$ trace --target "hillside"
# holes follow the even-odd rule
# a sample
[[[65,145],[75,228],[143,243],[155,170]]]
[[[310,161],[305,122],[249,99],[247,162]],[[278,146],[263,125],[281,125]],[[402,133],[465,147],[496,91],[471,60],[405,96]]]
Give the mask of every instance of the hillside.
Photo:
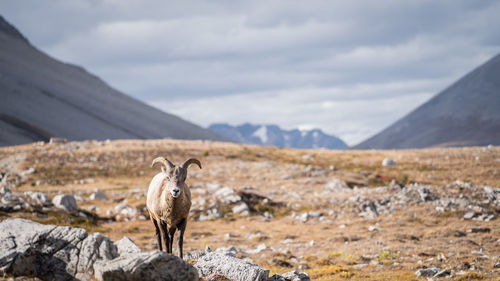
[[[232,126],[228,124],[213,124],[208,128],[218,134],[240,143],[261,145],[282,147],[291,148],[301,148],[310,149],[314,148],[339,149],[344,149],[348,147],[342,140],[334,136],[328,135],[323,132],[319,129],[305,130],[284,130],[275,125],[255,125],[247,123],[239,126]]]
[[[437,95],[395,123],[374,136],[355,146],[354,149],[393,149],[439,147],[451,147],[489,145],[500,145],[500,55],[497,55],[465,76]]]
[[[0,102],[0,146],[20,144],[41,140],[45,141],[54,136],[67,138],[69,140],[102,139],[155,139],[162,138],[223,140],[223,138],[210,131],[188,122],[176,116],[161,111],[143,103],[114,89],[98,78],[80,67],[60,62],[33,47],[19,31],[0,16],[0,94],[2,102]]]

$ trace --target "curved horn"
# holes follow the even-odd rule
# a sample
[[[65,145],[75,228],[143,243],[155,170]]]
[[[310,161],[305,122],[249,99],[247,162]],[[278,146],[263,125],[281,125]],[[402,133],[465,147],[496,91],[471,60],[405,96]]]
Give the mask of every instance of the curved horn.
[[[194,163],[198,165],[201,170],[202,168],[201,164],[199,160],[195,158],[190,158],[186,160],[181,166],[182,168],[188,170],[186,169],[190,166],[189,165]]]
[[[163,172],[168,171],[171,169],[175,167],[175,165],[167,159],[164,157],[156,157],[152,162],[151,167],[154,167],[155,164],[159,163],[163,165],[162,168],[162,170]]]

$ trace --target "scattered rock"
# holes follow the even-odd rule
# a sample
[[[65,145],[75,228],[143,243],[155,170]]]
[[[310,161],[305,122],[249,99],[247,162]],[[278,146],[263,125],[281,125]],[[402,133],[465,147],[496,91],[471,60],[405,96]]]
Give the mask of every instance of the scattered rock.
[[[89,197],[89,200],[94,200],[98,199],[103,200],[109,200],[109,198],[104,194],[100,192],[96,192],[92,193]]]
[[[228,187],[223,187],[215,192],[214,195],[216,197],[220,199],[222,203],[229,204],[236,203],[242,200],[242,198],[237,194],[235,192],[232,188]]]
[[[415,272],[415,275],[419,277],[431,277],[438,273],[441,270],[437,269],[439,268],[434,267],[430,268],[420,269]]]
[[[301,264],[303,265],[299,265],[297,268],[300,270],[305,270],[310,269],[310,266],[306,264]]]
[[[495,216],[493,215],[483,214],[479,214],[472,218],[473,220],[482,221],[490,221],[495,219]]]
[[[231,246],[227,246],[229,247],[221,247],[216,249],[215,252],[218,252],[222,253],[226,255],[235,256],[238,252],[238,251],[235,247]]]
[[[115,207],[115,212],[119,213],[122,210],[126,208],[127,208],[131,207],[127,205],[128,204],[123,203],[121,204],[120,204],[116,206]]]
[[[306,154],[302,156],[302,160],[314,160],[314,155]]]
[[[438,197],[433,194],[429,188],[423,187],[424,188],[419,188],[418,191],[422,200],[422,201],[426,202],[427,201],[432,201],[438,199]]]
[[[269,273],[269,270],[262,269],[258,266],[234,257],[223,253],[215,252],[209,252],[200,257],[195,265],[195,266],[199,273],[200,277],[205,278],[213,276],[215,274],[222,275],[231,280],[238,281],[267,281]]]
[[[383,158],[382,165],[383,166],[393,166],[397,165],[397,162],[389,158],[385,158],[384,160]]]
[[[28,191],[23,193],[29,198],[36,203],[41,204],[46,204],[51,203],[51,201],[49,197],[44,193],[40,192],[36,192]]]
[[[322,215],[322,213],[318,212],[306,212],[297,217],[300,221],[305,223],[306,222],[310,219],[315,218],[320,218]]]
[[[206,214],[201,214],[199,218],[199,221],[205,221],[224,217],[224,214],[220,212],[217,208],[213,208],[209,210],[208,211]]]
[[[125,216],[130,217],[136,217],[139,213],[137,209],[133,207],[129,206],[126,207],[121,209],[119,213]]]
[[[97,280],[115,281],[128,280],[163,280],[174,281],[178,280],[193,281],[199,281],[198,273],[193,266],[177,257],[160,251],[148,253],[143,252],[130,255],[121,256],[110,261],[100,261],[95,263],[95,276]]]
[[[52,203],[53,203],[55,207],[71,212],[73,212],[77,211],[77,206],[76,201],[73,195],[58,195],[53,198]]]
[[[254,249],[245,251],[245,253],[250,254],[256,254],[261,252],[267,249],[267,246],[265,244],[261,244],[259,245]]]
[[[366,218],[374,218],[379,216],[379,213],[377,209],[377,205],[372,201],[368,201],[370,202],[366,202],[361,205],[361,209],[362,211],[359,215]]]
[[[468,212],[462,217],[465,219],[471,219],[476,215],[475,212]]]
[[[370,232],[376,231],[378,232],[383,231],[383,229],[375,226],[369,226],[368,229]]]
[[[308,221],[310,217],[308,213],[303,213],[303,214],[299,216],[300,221],[305,222],[307,222]]]
[[[337,178],[333,178],[327,182],[326,186],[325,186],[328,191],[335,192],[349,192],[353,190],[343,181]]]
[[[49,143],[54,144],[52,143],[56,144],[55,143],[59,144],[62,143],[66,143],[67,141],[67,139],[65,138],[55,137],[51,137],[49,141]]]
[[[447,210],[443,207],[441,206],[437,206],[436,205],[435,210],[442,213],[446,211]]]
[[[453,234],[455,237],[465,237],[467,234],[466,233],[461,231],[455,230]]]
[[[288,281],[310,281],[310,279],[308,275],[304,272],[300,273],[297,271],[296,270],[289,272],[285,273],[282,275],[285,280]]]
[[[449,269],[444,269],[439,271],[432,277],[434,278],[439,277],[443,277],[451,274],[451,270]]]
[[[274,274],[274,275],[268,278],[268,281],[286,281],[285,278],[278,274]]]
[[[233,213],[240,213],[244,214],[246,212],[247,215],[250,210],[247,204],[243,202],[233,207],[232,210]]]
[[[467,233],[487,233],[491,232],[491,229],[489,228],[472,228],[467,230]]]

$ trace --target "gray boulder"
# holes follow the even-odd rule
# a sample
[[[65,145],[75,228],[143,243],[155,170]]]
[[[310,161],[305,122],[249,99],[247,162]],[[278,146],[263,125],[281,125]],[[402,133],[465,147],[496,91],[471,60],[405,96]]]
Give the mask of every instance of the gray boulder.
[[[109,199],[105,194],[98,191],[93,193],[89,196],[89,200],[94,200],[98,199],[103,200],[109,200]]]
[[[53,203],[55,207],[71,212],[73,212],[77,211],[77,204],[75,199],[73,195],[58,195],[53,198],[52,203]]]
[[[233,207],[232,210],[233,213],[242,213],[246,212],[248,215],[248,213],[250,210],[248,206],[245,202],[243,202]]]
[[[309,276],[305,273],[304,272],[300,273],[298,271],[294,270],[295,271],[291,271],[284,274],[281,276],[287,281],[310,281],[310,280]]]
[[[24,192],[25,197],[26,196],[36,203],[41,204],[49,204],[51,201],[49,197],[44,193],[40,192],[26,191],[28,192]]]
[[[231,280],[238,281],[267,281],[269,273],[269,270],[262,269],[258,266],[226,254],[218,252],[209,252],[199,258],[195,266],[199,273],[201,278],[205,278],[213,276],[215,274],[222,275]]]
[[[415,275],[419,277],[431,277],[438,273],[440,270],[436,267],[432,267],[430,268],[420,269],[415,272]]]
[[[44,280],[107,280],[198,280],[198,274],[194,267],[173,255],[157,252],[143,252],[128,238],[124,238],[115,244],[108,238],[97,233],[89,234],[83,229],[64,226],[44,225],[24,219],[15,219],[0,221],[0,275],[11,275],[20,276],[24,275],[35,276]]]
[[[84,280],[89,276],[94,276],[94,263],[98,261],[103,261],[108,262],[118,256],[116,247],[112,241],[107,237],[102,236],[98,232],[88,236],[80,245],[80,250],[77,261],[77,268],[75,276],[77,279]]]
[[[125,236],[124,237],[116,242],[115,243],[116,248],[117,246],[118,254],[121,256],[128,254],[139,253],[141,252],[141,250],[129,237]]]
[[[8,219],[0,222],[0,273],[18,275],[23,275],[27,274],[49,280],[73,280],[77,278],[83,280],[91,280],[93,276],[93,263],[98,259],[110,259],[116,257],[116,250],[109,239],[98,234],[89,236],[84,229],[50,225],[44,225],[27,220],[17,219]]]
[[[384,160],[383,158],[382,165],[383,166],[393,166],[397,165],[397,162],[389,158],[385,158]]]
[[[426,202],[427,201],[433,201],[438,199],[438,197],[433,194],[432,193],[430,189],[426,187],[423,187],[418,189],[419,194],[422,200],[422,201]]]
[[[115,281],[136,280],[146,280],[185,281],[199,281],[198,273],[194,267],[175,256],[158,251],[150,253],[143,252],[130,255],[121,256],[111,261],[98,261],[95,266],[95,276],[97,280]]]

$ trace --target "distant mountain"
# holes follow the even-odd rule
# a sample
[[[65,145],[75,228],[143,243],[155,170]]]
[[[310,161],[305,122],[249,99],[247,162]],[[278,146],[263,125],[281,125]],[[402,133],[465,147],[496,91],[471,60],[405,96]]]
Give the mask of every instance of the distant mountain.
[[[99,139],[151,139],[156,138],[225,140],[223,137],[180,118],[151,107],[112,88],[97,77],[89,73],[80,67],[64,63],[52,58],[33,47],[17,29],[0,16],[0,146],[13,145],[48,139],[53,136],[62,137],[72,140]]]
[[[465,76],[437,95],[395,123],[374,136],[353,147],[355,149],[395,149],[437,147],[467,146],[500,145],[500,55],[497,55]]]
[[[334,136],[327,135],[318,129],[306,130],[283,130],[279,127],[275,125],[254,125],[248,123],[238,126],[232,126],[228,124],[213,124],[208,128],[218,134],[240,143],[263,145],[292,148],[303,148],[307,149],[314,148],[341,149],[347,148],[347,145],[340,139]]]

